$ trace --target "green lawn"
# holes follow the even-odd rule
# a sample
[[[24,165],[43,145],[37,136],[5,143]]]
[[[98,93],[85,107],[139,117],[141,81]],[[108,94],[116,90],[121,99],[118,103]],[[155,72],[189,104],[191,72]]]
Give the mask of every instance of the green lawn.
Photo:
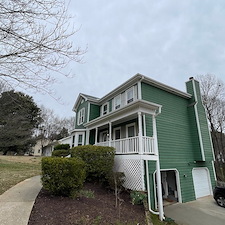
[[[0,195],[11,187],[20,182],[24,180],[33,176],[40,175],[41,173],[41,157],[21,156],[6,156],[0,155]]]

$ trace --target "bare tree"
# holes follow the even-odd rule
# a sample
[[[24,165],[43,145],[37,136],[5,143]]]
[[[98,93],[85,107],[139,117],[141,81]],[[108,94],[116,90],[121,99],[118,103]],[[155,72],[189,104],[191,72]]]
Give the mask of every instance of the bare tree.
[[[51,139],[51,140],[58,139],[62,138],[68,135],[70,130],[74,129],[74,126],[73,126],[75,119],[74,117],[68,118],[59,118],[56,114],[55,116],[54,111],[41,105],[40,107],[41,111],[41,117],[43,121],[42,122],[36,132],[36,136],[42,136],[40,137]]]
[[[225,123],[225,86],[223,82],[215,76],[213,75],[208,74],[206,75],[197,76],[197,78],[200,82],[200,86],[202,95],[202,100],[205,107],[208,119],[210,126],[214,149],[217,159],[225,161],[225,147],[224,143]]]
[[[39,91],[49,91],[48,85],[52,83],[55,79],[56,72],[68,75],[63,73],[62,70],[70,61],[80,62],[82,54],[85,53],[80,48],[74,49],[70,39],[76,32],[70,23],[71,19],[67,14],[67,8],[64,0],[1,0],[0,5],[0,80],[3,80],[8,83],[13,87],[19,86]]]

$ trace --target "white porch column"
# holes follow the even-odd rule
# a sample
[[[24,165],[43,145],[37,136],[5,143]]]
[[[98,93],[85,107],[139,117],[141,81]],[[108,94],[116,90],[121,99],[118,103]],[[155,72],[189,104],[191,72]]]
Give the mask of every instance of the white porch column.
[[[146,137],[147,136],[146,133],[147,132],[146,129],[146,116],[147,115],[143,114],[143,124],[144,136]]]
[[[109,122],[109,147],[111,147],[112,135],[112,124],[113,123]]]
[[[98,131],[98,128],[96,126],[95,133],[95,144],[97,144]]]
[[[143,150],[142,137],[143,137],[142,130],[142,116],[141,112],[138,112],[138,123],[139,133],[138,132],[139,139],[139,154],[143,154]]]
[[[86,145],[89,145],[89,140],[90,130],[88,128],[86,131]]]
[[[155,154],[157,155],[156,166],[156,171],[157,189],[158,202],[159,216],[160,220],[162,221],[164,218],[163,204],[162,193],[161,177],[160,166],[159,156],[158,145],[157,135],[156,120],[155,115],[152,115],[153,128],[154,148]]]
[[[143,154],[143,144],[142,137],[143,139],[142,124],[142,113],[140,112],[138,112],[138,126],[139,134],[138,132],[139,140],[139,154]],[[141,166],[142,182],[142,190],[145,190],[144,174],[144,160],[141,160]]]

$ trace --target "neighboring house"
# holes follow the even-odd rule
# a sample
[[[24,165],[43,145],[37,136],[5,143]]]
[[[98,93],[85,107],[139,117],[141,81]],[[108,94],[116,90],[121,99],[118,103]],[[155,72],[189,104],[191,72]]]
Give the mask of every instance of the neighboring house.
[[[49,144],[43,147],[42,155],[45,156],[52,156],[52,152],[54,151],[54,147],[59,144],[60,144],[59,141],[51,141]]]
[[[191,78],[186,83],[187,92],[183,92],[139,74],[137,74],[127,81],[103,97],[98,98],[84,94],[79,94],[73,109],[76,113],[76,119],[75,130],[72,131],[71,136],[72,146],[91,144],[106,146],[111,146],[116,149],[115,164],[115,170],[124,172],[126,177],[125,183],[125,187],[133,190],[148,191],[149,197],[150,207],[154,208],[158,208],[161,220],[163,217],[163,199],[173,200],[179,202],[188,202],[204,196],[212,194],[212,188],[215,184],[216,177],[213,163],[214,159],[212,144],[205,112],[201,99],[200,90],[198,81]]]
[[[35,145],[32,147],[32,151],[31,151],[34,156],[42,156],[43,152],[41,151],[43,151],[43,147],[47,146],[50,142],[50,141],[49,139],[45,139],[41,138],[37,140]]]
[[[69,144],[71,148],[72,146],[72,136],[71,135],[69,136],[58,140],[59,144]]]

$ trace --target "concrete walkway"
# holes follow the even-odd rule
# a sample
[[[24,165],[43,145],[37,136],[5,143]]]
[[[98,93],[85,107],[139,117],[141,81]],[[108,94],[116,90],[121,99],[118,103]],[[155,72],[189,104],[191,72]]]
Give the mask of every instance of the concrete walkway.
[[[27,225],[32,208],[35,200],[41,188],[40,176],[37,176],[30,178],[23,181],[11,188],[1,195],[0,196],[0,225]]]
[[[164,207],[164,210],[166,217],[169,217],[175,220],[176,223],[180,225],[225,225],[225,208],[219,207],[214,200],[212,196],[208,196],[206,197],[200,198],[194,201],[189,202],[185,203],[178,203]]]

